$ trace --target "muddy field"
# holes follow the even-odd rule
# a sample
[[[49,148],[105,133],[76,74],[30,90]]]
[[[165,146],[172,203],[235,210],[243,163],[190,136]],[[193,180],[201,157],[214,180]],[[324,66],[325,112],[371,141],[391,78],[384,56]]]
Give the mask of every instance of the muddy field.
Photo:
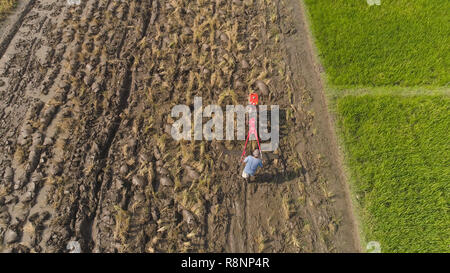
[[[359,243],[335,141],[323,94],[322,85],[312,49],[301,2],[294,0],[168,0],[128,1],[96,0],[82,1],[81,6],[69,6],[66,1],[33,0],[21,2],[17,12],[1,26],[0,63],[0,250],[6,252],[67,252],[68,241],[79,241],[83,252],[338,252],[359,251]],[[248,93],[259,92],[261,104],[281,106],[280,146],[277,151],[264,154],[265,168],[246,185],[240,176],[243,166],[238,163],[244,142],[240,141],[174,141],[169,134],[173,120],[170,116],[171,108],[177,104],[192,105],[194,96],[201,96],[204,104],[247,104]]]

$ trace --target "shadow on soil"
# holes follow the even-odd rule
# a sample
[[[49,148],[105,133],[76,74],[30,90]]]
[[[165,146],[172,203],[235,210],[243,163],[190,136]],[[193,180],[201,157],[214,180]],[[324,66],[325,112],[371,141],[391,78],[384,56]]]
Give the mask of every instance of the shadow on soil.
[[[300,174],[296,172],[292,171],[287,171],[283,173],[277,173],[271,174],[273,173],[264,173],[256,174],[254,178],[250,179],[249,184],[270,184],[268,183],[277,184],[281,184],[292,180],[298,177],[299,177]]]

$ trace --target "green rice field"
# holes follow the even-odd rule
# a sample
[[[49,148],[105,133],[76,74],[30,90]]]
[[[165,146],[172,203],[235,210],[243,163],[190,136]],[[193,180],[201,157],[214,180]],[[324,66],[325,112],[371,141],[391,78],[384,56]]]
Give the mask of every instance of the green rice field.
[[[339,123],[346,150],[348,164],[353,175],[352,179],[355,195],[360,206],[364,232],[367,239],[380,242],[383,252],[450,252],[450,144],[449,137],[450,121],[449,117],[450,107],[450,96],[404,96],[364,95],[362,96],[346,96],[338,100],[337,108],[340,118]]]
[[[450,0],[381,0],[381,6],[369,6],[365,0],[306,0],[309,16],[312,21],[312,27],[322,61],[325,66],[329,84],[336,86],[444,86],[450,84],[450,17],[448,13],[450,6]]]

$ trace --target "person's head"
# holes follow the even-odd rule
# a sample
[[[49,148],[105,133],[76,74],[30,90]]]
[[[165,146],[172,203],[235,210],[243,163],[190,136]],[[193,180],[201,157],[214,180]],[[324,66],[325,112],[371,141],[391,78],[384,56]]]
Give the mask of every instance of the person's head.
[[[253,156],[256,158],[258,158],[260,154],[259,150],[257,149],[256,148],[253,152]]]

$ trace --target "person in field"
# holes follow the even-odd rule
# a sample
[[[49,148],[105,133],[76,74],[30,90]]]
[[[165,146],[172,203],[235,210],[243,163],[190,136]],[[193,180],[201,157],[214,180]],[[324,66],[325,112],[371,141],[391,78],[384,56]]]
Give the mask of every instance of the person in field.
[[[242,176],[242,177],[247,180],[251,177],[249,176],[253,176],[259,167],[263,167],[262,161],[263,160],[259,159],[260,155],[259,149],[258,151],[257,149],[253,151],[253,156],[250,156],[246,157],[244,161],[243,161],[246,165],[243,171]]]

